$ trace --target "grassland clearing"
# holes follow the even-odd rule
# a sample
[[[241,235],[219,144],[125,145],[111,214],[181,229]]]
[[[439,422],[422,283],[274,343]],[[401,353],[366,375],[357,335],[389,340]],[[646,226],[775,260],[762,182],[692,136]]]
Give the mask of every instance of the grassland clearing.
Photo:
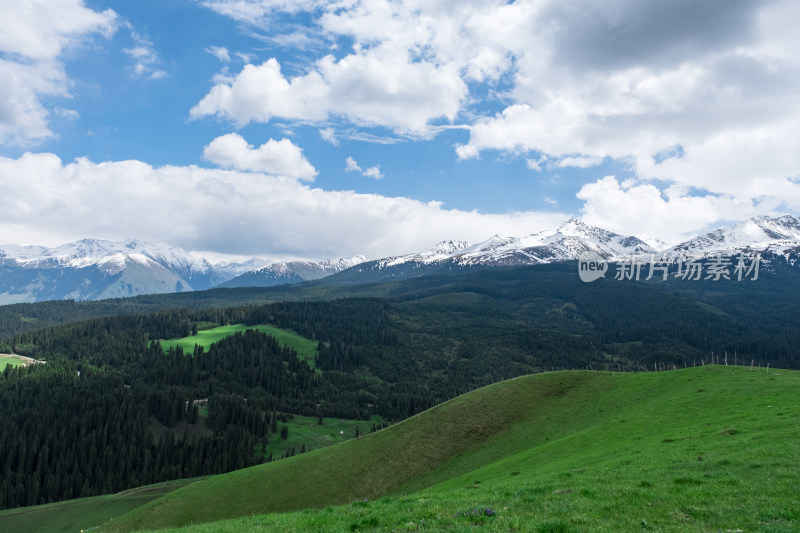
[[[360,420],[333,418],[325,417],[321,426],[318,417],[311,417],[299,415],[293,415],[284,422],[278,422],[278,433],[280,433],[280,426],[288,426],[288,439],[283,439],[278,435],[272,436],[264,448],[258,450],[261,456],[277,458],[283,457],[291,448],[298,454],[303,450],[309,451],[333,445],[353,438],[359,435],[365,435],[371,432],[373,426],[379,427],[384,422],[382,418],[376,415],[369,420]]]
[[[0,371],[4,370],[6,366],[18,367],[19,366],[24,366],[35,363],[42,363],[42,361],[38,361],[29,357],[19,355],[15,354],[0,354]]]
[[[208,328],[209,324],[202,324],[209,329],[198,329],[197,334],[179,338],[159,341],[165,352],[174,347],[180,346],[185,353],[191,354],[196,346],[202,346],[206,351],[214,343],[228,336],[248,330],[256,330],[270,335],[276,338],[281,345],[295,350],[301,360],[305,360],[314,369],[318,347],[318,342],[301,336],[291,330],[279,328],[271,325],[257,325],[249,326],[242,324],[213,327]]]

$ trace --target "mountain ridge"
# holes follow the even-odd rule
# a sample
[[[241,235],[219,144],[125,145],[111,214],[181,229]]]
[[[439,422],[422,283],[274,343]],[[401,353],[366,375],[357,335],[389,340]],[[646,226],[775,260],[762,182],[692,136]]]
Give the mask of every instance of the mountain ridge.
[[[774,253],[794,263],[800,252],[800,219],[789,214],[777,217],[756,217],[708,232],[661,251],[636,236],[618,234],[573,218],[553,230],[544,230],[519,237],[495,235],[475,244],[457,240],[445,240],[424,251],[369,260],[363,255],[315,262],[302,260],[274,262],[255,257],[239,262],[220,262],[213,264],[206,259],[165,243],[148,243],[135,239],[116,242],[89,238],[55,247],[0,245],[0,304],[40,301],[50,299],[92,300],[148,294],[202,290],[211,288],[266,287],[330,278],[330,283],[351,284],[412,277],[462,268],[531,265],[576,260],[587,253],[611,262],[638,256],[672,262],[689,259],[741,253]]]

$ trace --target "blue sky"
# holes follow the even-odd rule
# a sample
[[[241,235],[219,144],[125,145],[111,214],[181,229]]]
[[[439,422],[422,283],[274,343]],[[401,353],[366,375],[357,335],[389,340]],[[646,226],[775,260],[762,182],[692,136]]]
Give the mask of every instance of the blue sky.
[[[633,0],[503,1],[341,0],[152,0],[126,1],[76,0],[26,1],[0,0],[0,200],[7,208],[0,218],[0,242],[53,245],[85,237],[163,241],[209,255],[322,258],[361,254],[376,257],[429,248],[442,239],[484,240],[494,234],[523,235],[555,227],[572,216],[613,231],[674,242],[729,222],[763,214],[800,213],[800,126],[798,38],[790,21],[800,19],[797,2],[721,0],[644,3]]]

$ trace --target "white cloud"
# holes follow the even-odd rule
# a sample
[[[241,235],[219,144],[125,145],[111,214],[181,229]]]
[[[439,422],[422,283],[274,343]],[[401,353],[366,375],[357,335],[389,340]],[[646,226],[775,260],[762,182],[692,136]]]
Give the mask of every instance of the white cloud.
[[[512,101],[501,113],[476,120],[470,127],[470,141],[456,148],[461,159],[479,157],[483,151],[497,150],[525,158],[534,171],[544,167],[530,154],[542,154],[550,159],[549,165],[588,168],[608,157],[628,164],[640,180],[658,180],[711,193],[699,204],[723,202],[709,198],[729,198],[738,205],[771,205],[783,198],[785,208],[797,209],[798,185],[789,178],[800,174],[800,152],[793,148],[800,145],[800,111],[796,96],[800,90],[800,59],[790,51],[800,44],[800,38],[786,21],[800,16],[800,6],[795,2],[680,2],[652,4],[622,0],[600,3],[579,0],[568,2],[543,2],[529,22],[530,37],[522,37],[517,46],[511,45],[515,59],[514,83],[508,94]],[[669,203],[677,211],[693,197],[682,197]],[[517,26],[512,22],[507,31],[517,36]],[[631,197],[635,188],[620,197],[620,202]],[[720,222],[726,210],[714,209]],[[691,216],[685,219],[700,223],[702,218]]]
[[[346,159],[346,164],[345,171],[355,171],[361,173],[362,169],[355,159],[350,156],[349,155]]]
[[[543,156],[538,159],[539,160],[530,158],[526,159],[526,164],[528,168],[537,172],[542,172],[542,166],[547,160],[547,156]]]
[[[377,180],[381,179],[385,176],[380,172],[380,165],[369,167],[362,172],[363,175]]]
[[[126,27],[129,29],[135,44],[133,47],[123,49],[123,52],[133,59],[135,63],[134,70],[135,76],[139,76],[153,80],[162,79],[167,75],[166,71],[159,69],[155,66],[161,62],[155,50],[152,43],[145,37],[136,32],[130,24],[126,22]]]
[[[325,141],[337,147],[340,143],[339,139],[337,138],[335,130],[332,128],[329,127],[325,128],[320,128],[319,131],[320,137]]]
[[[313,32],[318,40],[317,50],[348,50],[342,54],[319,57],[308,63],[297,65],[299,75],[291,77],[281,75],[274,58],[260,65],[261,75],[245,68],[233,83],[215,86],[193,110],[193,116],[218,115],[240,123],[266,122],[276,117],[292,120],[328,120],[336,116],[358,126],[384,126],[402,134],[418,136],[436,135],[435,124],[454,121],[470,102],[468,82],[496,82],[514,68],[510,45],[518,36],[508,34],[511,23],[524,35],[527,30],[524,25],[532,10],[529,6],[508,5],[502,0],[459,2],[456,7],[453,3],[412,0],[373,0],[368,2],[276,1],[213,0],[201,3],[213,10],[264,32],[272,39],[281,16],[306,12]],[[310,49],[306,37],[301,47]]]
[[[214,116],[242,125],[280,121],[283,128],[316,127],[324,141],[334,144],[354,139],[387,143],[435,135],[443,124],[468,127],[470,137],[455,149],[461,159],[477,158],[488,151],[500,151],[526,162],[530,170],[588,169],[602,162],[624,163],[636,176],[622,184],[608,177],[579,189],[585,218],[636,234],[638,225],[666,241],[718,221],[788,209],[800,211],[800,107],[796,96],[800,93],[800,36],[794,24],[800,17],[800,3],[792,0],[679,0],[663,2],[571,0],[507,1],[377,0],[330,2],[319,0],[204,0],[199,3],[240,23],[248,35],[304,50],[281,63],[213,47],[207,49],[225,63],[207,94],[191,110],[192,119]],[[50,119],[57,111],[51,99],[69,97],[70,81],[61,61],[63,51],[93,35],[111,35],[119,23],[113,11],[93,12],[80,0],[29,1],[4,4],[0,30],[0,143],[24,143],[51,136]],[[205,149],[206,158],[228,168],[284,174],[299,198],[368,205],[363,197],[304,188],[296,179],[313,179],[315,172],[298,147],[285,138],[254,147],[233,133],[214,140]],[[253,191],[240,182],[247,179],[277,187],[278,179],[253,174],[174,167],[151,168],[131,163],[95,164],[81,161],[59,166],[59,174],[82,171],[105,176],[99,168],[143,168],[146,174],[164,179],[172,173],[197,178],[195,194],[235,199]],[[163,76],[153,44],[135,38],[128,51],[142,76]],[[405,209],[441,220],[474,216],[433,206],[377,197],[382,209]],[[31,200],[19,194],[8,197],[24,213]],[[230,57],[257,62],[229,72]],[[353,159],[359,173],[381,177],[378,165],[364,169]],[[573,173],[568,171],[559,179],[562,188]],[[295,32],[299,18],[309,26]],[[240,221],[254,227],[257,217]]]
[[[0,143],[22,144],[52,136],[49,126],[50,113],[41,102],[42,96],[68,96],[69,82],[63,70],[58,65],[51,63],[33,66],[0,59]]]
[[[252,122],[268,122],[275,116],[298,119],[323,120],[326,114],[323,103],[326,97],[324,93],[324,84],[314,75],[287,81],[281,73],[279,63],[273,58],[258,66],[249,64],[229,83],[218,83],[189,113],[194,119],[211,114],[234,120],[240,127]]]
[[[248,65],[230,82],[219,83],[190,111],[191,117],[214,116],[230,119],[240,126],[253,122],[267,123],[274,118],[319,121],[338,116],[363,126],[385,126],[402,133],[421,135],[426,133],[430,122],[439,118],[454,119],[467,92],[466,86],[455,69],[440,69],[426,61],[411,61],[402,51],[383,48],[375,48],[337,60],[332,56],[326,56],[315,63],[313,70],[301,76],[286,79],[277,60],[272,58],[259,65]]]
[[[359,165],[355,159],[350,156],[349,155],[346,159],[345,171],[349,172],[354,171],[359,173],[364,176],[379,180],[385,176],[380,172],[380,165],[373,166],[368,168],[364,169]]]
[[[295,13],[300,11],[309,10],[325,4],[326,0],[201,0],[201,4],[221,14],[232,18],[238,21],[251,24],[265,21],[273,13],[277,11],[283,11]]]
[[[0,19],[0,144],[8,143],[23,145],[53,136],[49,126],[50,110],[45,102],[48,97],[69,97],[70,82],[60,58],[64,50],[76,45],[92,34],[100,34],[108,37],[115,31],[117,15],[110,9],[100,12],[86,8],[81,0],[31,0],[24,2],[4,2]]]
[[[296,179],[260,174],[185,166],[153,167],[137,160],[95,163],[83,157],[65,165],[56,155],[28,153],[17,159],[0,157],[0,201],[5,207],[0,223],[0,234],[16,236],[16,240],[44,244],[56,244],[88,236],[120,240],[132,236],[146,240],[165,241],[190,249],[242,255],[279,256],[291,255],[321,259],[363,253],[372,258],[425,249],[444,239],[482,240],[492,233],[523,235],[565,221],[566,215],[532,212],[493,214],[443,209],[440,204],[347,191],[326,191],[303,184]]]
[[[603,159],[602,157],[584,156],[578,156],[574,157],[566,157],[562,158],[558,161],[557,166],[562,168],[569,167],[583,168],[582,169],[594,167],[602,163]]]
[[[224,63],[228,63],[231,59],[228,49],[225,47],[213,46],[209,46],[205,51],[216,57],[220,61]]]
[[[237,133],[231,133],[216,138],[204,148],[203,155],[205,159],[223,167],[274,174],[313,182],[317,172],[304,156],[302,150],[288,139],[282,139],[278,141],[271,139],[256,149]]]
[[[741,220],[758,215],[775,215],[779,202],[756,202],[738,199],[730,195],[707,195],[701,196],[689,194],[686,188],[674,186],[662,192],[652,184],[629,181],[621,184],[614,176],[608,176],[582,187],[577,196],[585,202],[582,211],[582,219],[589,224],[599,226],[624,235],[635,235],[644,239],[655,238],[671,244],[676,244],[694,236],[701,230],[716,229],[716,225],[723,221]],[[799,189],[794,200],[800,200]]]
[[[371,0],[367,2],[339,2],[271,0],[207,0],[204,5],[238,21],[267,31],[278,17],[303,11],[321,36],[353,49],[337,59],[329,55],[300,66],[306,73],[285,78],[275,62],[258,66],[265,83],[247,83],[254,73],[244,69],[231,83],[216,85],[194,110],[194,116],[219,115],[240,123],[265,122],[275,118],[318,121],[340,116],[356,125],[383,125],[402,133],[435,134],[431,124],[439,120],[468,120],[470,139],[456,149],[460,158],[474,158],[487,149],[505,151],[534,163],[531,169],[543,168],[530,154],[549,158],[549,165],[587,168],[605,157],[627,162],[641,178],[687,183],[690,175],[712,193],[727,194],[755,187],[751,177],[775,181],[800,172],[800,152],[791,148],[800,144],[800,108],[796,105],[800,84],[799,34],[790,21],[800,19],[800,4],[791,0],[680,0],[664,3],[617,0],[599,3],[592,0],[491,1],[437,2],[418,0]],[[488,99],[509,103],[498,114],[473,120],[470,106]],[[656,166],[652,158],[680,145],[686,155]],[[780,155],[761,142],[765,137],[779,140]]]
[[[235,54],[234,55],[238,57],[244,64],[248,64],[251,63],[255,56],[254,54],[239,52],[235,52]]]
[[[114,31],[117,16],[111,8],[100,13],[86,8],[82,0],[28,0],[24,2],[3,1],[3,16],[0,20],[0,48],[3,52],[36,61],[54,61],[59,57],[64,49],[75,44],[83,36],[98,32],[109,38]]]

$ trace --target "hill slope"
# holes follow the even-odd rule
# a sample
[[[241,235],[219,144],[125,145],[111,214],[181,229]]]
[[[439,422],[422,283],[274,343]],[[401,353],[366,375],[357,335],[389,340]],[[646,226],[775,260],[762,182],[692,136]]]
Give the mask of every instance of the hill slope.
[[[800,476],[800,431],[793,422],[800,413],[795,391],[800,379],[799,372],[707,366],[667,372],[630,374],[560,372],[523,377],[486,387],[455,399],[380,432],[322,450],[201,481],[158,499],[118,519],[103,530],[122,531],[180,526],[263,513],[272,513],[369,500],[336,509],[255,517],[209,525],[207,531],[246,531],[255,527],[279,530],[396,529],[423,522],[429,529],[463,527],[477,520],[504,531],[517,524],[539,524],[565,531],[692,530],[796,530],[800,517],[793,499]],[[410,498],[380,498],[423,490]],[[491,517],[470,510],[496,508]]]

